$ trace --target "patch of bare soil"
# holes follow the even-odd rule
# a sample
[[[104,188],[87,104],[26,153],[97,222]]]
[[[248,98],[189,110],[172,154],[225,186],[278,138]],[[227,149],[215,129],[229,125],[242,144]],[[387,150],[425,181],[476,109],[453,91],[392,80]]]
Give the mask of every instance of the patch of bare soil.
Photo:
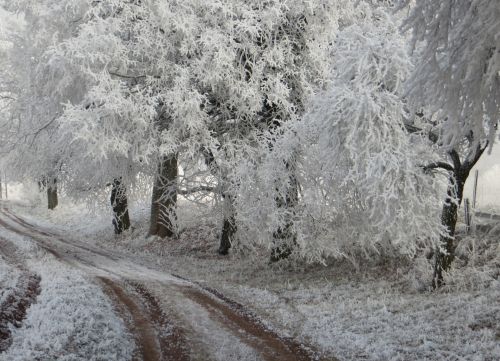
[[[138,355],[136,355],[136,360],[153,361],[160,360],[160,353],[159,346],[156,339],[156,333],[154,327],[149,319],[145,315],[138,303],[116,282],[108,278],[99,278],[104,286],[104,290],[115,303],[119,312],[127,323],[127,327],[134,337],[138,348]]]
[[[162,360],[169,361],[188,361],[190,360],[188,347],[187,349],[185,334],[182,329],[174,325],[162,309],[159,302],[143,285],[133,282],[135,283],[131,283],[135,290],[141,297],[143,299],[150,318],[152,320],[158,331],[158,338],[162,355],[163,356]]]

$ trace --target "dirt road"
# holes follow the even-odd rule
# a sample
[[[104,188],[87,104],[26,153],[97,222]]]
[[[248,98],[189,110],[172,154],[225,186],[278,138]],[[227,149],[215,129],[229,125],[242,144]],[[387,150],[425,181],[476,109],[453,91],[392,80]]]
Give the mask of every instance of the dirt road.
[[[125,322],[137,345],[134,360],[255,360],[280,361],[326,360],[315,353],[311,348],[285,337],[266,327],[257,316],[246,310],[244,306],[229,299],[219,292],[178,276],[172,275],[139,265],[132,260],[105,250],[90,246],[33,225],[11,212],[6,205],[0,211],[0,236],[2,228],[31,239],[41,248],[52,255],[56,260],[81,270],[100,286],[113,302],[117,313]],[[20,323],[31,303],[36,301],[36,296],[40,291],[38,277],[27,270],[15,252],[15,245],[0,237],[0,253],[24,272],[23,284],[19,288],[21,303],[10,316],[0,309],[0,346],[8,347],[9,334],[2,334],[2,323]]]

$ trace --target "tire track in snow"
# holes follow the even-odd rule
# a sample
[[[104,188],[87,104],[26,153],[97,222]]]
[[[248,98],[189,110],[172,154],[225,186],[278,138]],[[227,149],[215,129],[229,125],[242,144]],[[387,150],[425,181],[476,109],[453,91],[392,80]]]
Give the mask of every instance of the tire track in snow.
[[[14,291],[8,295],[4,302],[0,306],[0,352],[6,351],[10,347],[12,340],[9,325],[12,325],[17,328],[21,327],[22,323],[26,316],[29,307],[36,302],[36,298],[40,293],[40,283],[41,279],[36,275],[29,273],[23,273],[19,278]]]
[[[137,301],[133,299],[125,292],[123,287],[121,287],[115,282],[108,278],[98,277],[104,286],[104,290],[117,306],[121,317],[125,320],[127,327],[133,334],[142,360],[147,361],[153,361],[160,360],[159,348],[156,341],[155,332],[149,319],[145,317],[144,312],[139,305]]]
[[[0,226],[12,232],[26,237],[33,238],[33,236],[27,233],[21,229],[13,226],[12,225],[7,223],[3,220],[0,217]],[[38,241],[37,240],[37,245],[41,248],[47,252],[51,254],[57,259],[62,261],[62,256],[57,252],[48,247],[44,242]],[[5,216],[5,212],[0,212],[3,213]]]
[[[121,285],[109,278],[101,277],[97,277],[104,284],[104,289],[108,294],[116,303],[122,316],[128,323],[128,327],[133,333],[139,349],[140,354],[138,360],[151,361],[159,360],[168,361],[186,361],[190,360],[184,337],[181,331],[172,325],[161,308],[157,299],[140,284],[134,282],[129,284],[138,295],[134,296],[124,291],[127,286]]]
[[[135,282],[130,283],[145,302],[149,316],[155,325],[157,325],[159,334],[160,348],[162,355],[162,360],[169,361],[190,361],[186,340],[183,330],[174,326],[170,321],[165,313],[162,309],[159,302],[156,297],[151,294],[142,284]]]

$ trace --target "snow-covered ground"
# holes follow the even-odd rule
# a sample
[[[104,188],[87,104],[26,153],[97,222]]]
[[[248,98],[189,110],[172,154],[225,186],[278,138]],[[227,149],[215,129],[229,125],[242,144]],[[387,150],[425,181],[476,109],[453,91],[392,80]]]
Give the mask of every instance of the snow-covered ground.
[[[128,334],[122,320],[115,314],[111,303],[98,286],[89,282],[83,275],[73,269],[54,263],[48,256],[32,263],[33,268],[41,275],[41,293],[37,298],[37,302],[32,305],[21,328],[13,330],[11,347],[4,354],[0,354],[0,360],[10,361],[45,360],[93,360],[97,361],[118,360],[130,360],[134,349],[134,342]]]
[[[111,302],[103,293],[101,289],[78,270],[56,261],[52,255],[43,251],[27,237],[2,229],[2,237],[15,244],[15,256],[22,260],[23,267],[40,278],[40,294],[34,295],[36,299],[27,311],[26,316],[19,327],[8,325],[11,332],[11,345],[6,351],[0,354],[0,361],[12,361],[93,360],[97,361],[120,360],[131,360],[135,346],[122,321],[115,313]],[[15,291],[21,270],[10,264],[5,258],[0,258],[0,305],[4,306],[5,296]]]
[[[437,292],[429,291],[430,265],[425,259],[389,264],[366,263],[355,266],[345,261],[331,262],[329,266],[310,265],[279,267],[268,265],[267,257],[242,252],[225,257],[217,256],[214,227],[208,223],[198,228],[186,228],[179,239],[162,241],[146,238],[148,208],[144,205],[133,208],[131,213],[134,229],[124,236],[113,236],[109,217],[105,212],[90,214],[81,206],[64,204],[50,213],[39,207],[14,206],[15,212],[35,223],[65,235],[128,254],[140,263],[183,276],[220,290],[267,320],[268,326],[305,341],[329,355],[333,355],[342,360],[500,360],[500,250],[497,237],[484,235],[464,238],[460,243],[456,267],[448,279],[448,286]],[[113,322],[106,332],[122,336],[120,322]],[[102,300],[99,292],[94,292],[95,299],[87,306],[94,307]],[[83,281],[76,274],[73,288]],[[189,218],[186,211],[183,219],[189,224]]]
[[[8,296],[16,286],[18,279],[20,275],[20,271],[8,264],[2,255],[0,255],[0,304],[3,304]]]

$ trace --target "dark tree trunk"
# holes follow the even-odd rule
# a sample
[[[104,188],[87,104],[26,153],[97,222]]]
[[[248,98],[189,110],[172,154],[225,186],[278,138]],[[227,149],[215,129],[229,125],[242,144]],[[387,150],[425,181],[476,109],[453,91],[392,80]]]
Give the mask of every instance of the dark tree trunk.
[[[56,208],[58,204],[57,180],[56,178],[55,178],[50,178],[47,183],[47,189],[48,209],[52,210]]]
[[[224,200],[223,219],[223,223],[220,240],[220,245],[218,251],[219,255],[227,255],[232,244],[237,229],[235,217],[235,212],[234,201],[233,196],[227,194],[223,196]]]
[[[444,283],[443,278],[443,273],[449,270],[454,259],[454,253],[456,246],[454,243],[456,226],[458,215],[458,208],[462,201],[465,182],[469,174],[471,166],[461,165],[458,171],[454,171],[449,180],[450,184],[448,188],[446,200],[442,210],[441,221],[442,225],[446,227],[447,231],[446,235],[441,237],[440,247],[436,252],[434,271],[433,288],[441,287]]]
[[[285,223],[273,232],[273,246],[271,251],[270,262],[276,262],[288,258],[292,253],[297,244],[296,240],[297,236],[293,229],[293,222],[294,210],[298,203],[298,183],[295,176],[291,174],[290,185],[286,192],[285,196],[278,196],[276,199],[277,207],[286,209],[285,212]]]
[[[110,200],[113,211],[113,222],[114,230],[115,234],[120,234],[124,231],[130,229],[130,221],[128,209],[128,204],[126,192],[126,188],[120,179],[114,179],[112,185],[111,195]]]
[[[237,230],[236,221],[236,210],[234,204],[234,196],[222,190],[223,206],[223,215],[222,228],[220,234],[220,240],[218,251],[219,255],[227,255],[231,246]],[[205,159],[205,163],[209,168],[214,176],[222,178],[221,182],[225,185],[226,180],[215,160],[213,153],[209,150],[203,148],[203,154]]]
[[[162,238],[175,236],[177,234],[176,229],[176,212],[177,196],[178,164],[177,154],[172,156],[162,156],[159,161],[158,170],[153,189],[151,208],[151,215],[149,235],[158,236]]]
[[[450,150],[448,154],[453,164],[439,161],[432,163],[424,167],[424,171],[440,168],[450,172],[449,186],[447,190],[447,196],[442,210],[441,219],[441,224],[447,229],[447,234],[441,237],[439,246],[434,253],[435,257],[434,272],[432,283],[433,288],[441,287],[444,283],[443,278],[443,273],[450,269],[452,263],[454,258],[454,253],[456,246],[454,242],[455,231],[458,213],[458,208],[462,201],[464,186],[471,170],[480,158],[488,146],[488,141],[484,142],[474,142],[474,133],[470,132],[465,138],[468,142],[469,147],[467,153],[463,162],[461,161],[459,152],[455,149]],[[429,139],[436,144],[439,140],[439,136],[431,131],[428,135]],[[404,125],[410,133],[419,132],[422,129],[409,125]]]

